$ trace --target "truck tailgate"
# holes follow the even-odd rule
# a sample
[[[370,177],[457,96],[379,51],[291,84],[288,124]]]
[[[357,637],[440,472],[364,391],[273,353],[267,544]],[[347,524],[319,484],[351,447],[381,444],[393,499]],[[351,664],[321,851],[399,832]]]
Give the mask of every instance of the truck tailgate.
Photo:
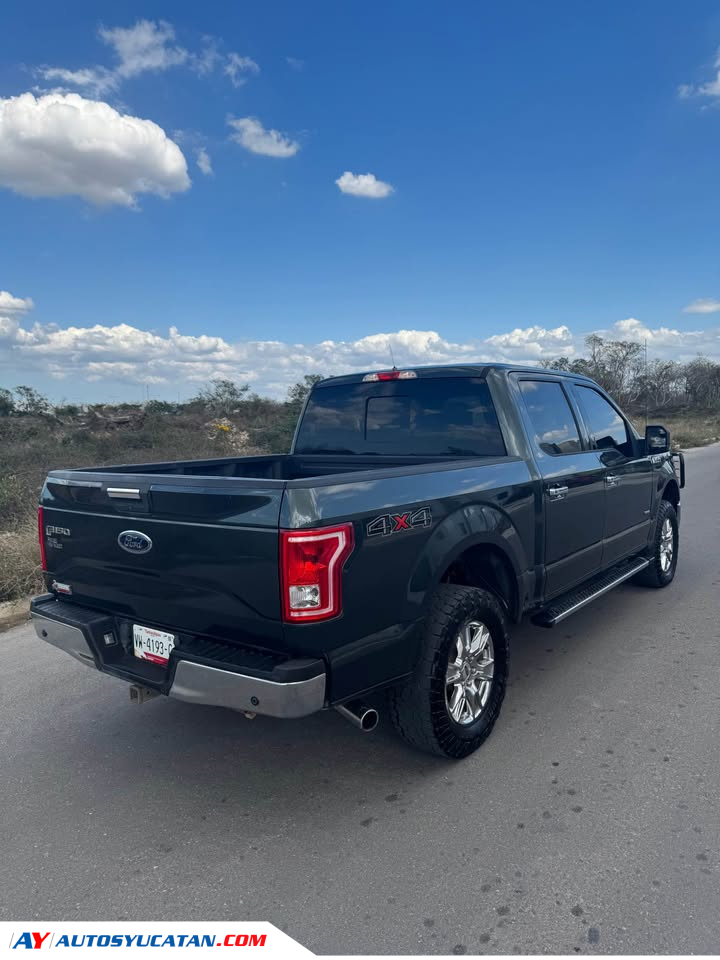
[[[247,633],[272,649],[282,649],[278,563],[278,523],[284,487],[283,481],[157,477],[59,472],[49,476],[41,499],[48,568],[51,578],[61,584],[61,592],[79,602],[140,623],[238,641]]]

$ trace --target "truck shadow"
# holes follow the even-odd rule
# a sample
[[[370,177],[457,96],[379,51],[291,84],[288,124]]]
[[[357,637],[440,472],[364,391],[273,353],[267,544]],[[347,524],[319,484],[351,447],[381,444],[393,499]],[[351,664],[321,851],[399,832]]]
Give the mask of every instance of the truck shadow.
[[[568,797],[557,783],[557,766],[580,756],[580,770],[605,764],[607,747],[633,707],[610,698],[624,695],[624,678],[635,673],[634,658],[663,641],[652,626],[673,604],[672,591],[651,592],[624,585],[608,601],[582,611],[552,631],[523,624],[513,630],[511,681],[501,716],[489,740],[471,757],[457,764],[413,751],[395,735],[385,714],[377,731],[365,736],[333,711],[293,723],[260,718],[250,721],[232,712],[155,699],[140,707],[130,705],[125,684],[57,658],[58,672],[51,696],[27,708],[8,751],[18,801],[8,805],[6,832],[15,861],[29,864],[35,886],[31,910],[48,913],[57,908],[63,857],[70,849],[75,862],[95,865],[102,850],[103,886],[99,894],[92,880],[96,866],[70,876],[63,894],[78,918],[95,918],[100,901],[110,917],[128,895],[128,883],[148,892],[145,899],[133,901],[136,919],[227,915],[287,921],[298,898],[298,877],[312,895],[333,898],[337,874],[351,872],[375,906],[395,903],[394,870],[429,870],[428,855],[453,873],[464,855],[472,859],[480,850],[483,835],[502,836],[521,827],[524,840],[566,830]],[[641,598],[647,609],[647,628],[627,638],[626,631]],[[31,908],[20,888],[11,900],[18,914]],[[568,714],[591,721],[568,736]],[[506,866],[499,859],[492,865],[474,861],[499,878]],[[53,653],[37,649],[44,670]],[[602,727],[605,739],[585,744]],[[495,811],[491,827],[486,819],[488,809]],[[50,859],[36,858],[38,848]]]
[[[125,701],[125,688],[108,678],[96,678],[103,688],[92,704],[93,722],[85,728],[82,739],[63,744],[62,763],[73,766],[71,754],[100,755],[108,789],[122,793],[132,783],[133,804],[163,804],[166,818],[216,818],[219,809],[232,810],[234,817],[253,816],[261,804],[266,829],[289,822],[324,825],[354,813],[358,823],[371,822],[378,808],[391,804],[404,813],[410,800],[421,798],[425,789],[438,781],[488,775],[489,770],[499,777],[513,754],[518,737],[533,738],[543,726],[546,739],[538,741],[538,751],[552,739],[547,726],[562,722],[562,712],[557,707],[558,685],[592,655],[597,658],[608,631],[621,630],[624,613],[633,603],[639,588],[626,586],[614,591],[613,602],[604,606],[601,618],[591,607],[550,632],[525,623],[515,628],[512,640],[512,675],[503,711],[492,735],[478,753],[459,764],[413,751],[394,733],[380,697],[373,702],[381,712],[381,725],[372,734],[363,734],[332,710],[295,722],[259,717],[251,721],[231,711],[193,706],[160,699],[136,708]]]

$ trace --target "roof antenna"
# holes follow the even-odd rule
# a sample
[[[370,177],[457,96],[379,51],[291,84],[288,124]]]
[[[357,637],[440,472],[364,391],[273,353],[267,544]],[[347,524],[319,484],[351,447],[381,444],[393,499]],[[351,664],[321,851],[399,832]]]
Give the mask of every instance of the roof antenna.
[[[391,342],[389,338],[388,339],[388,345],[389,351],[391,356],[392,368],[393,371],[398,369],[395,363],[394,358]]]

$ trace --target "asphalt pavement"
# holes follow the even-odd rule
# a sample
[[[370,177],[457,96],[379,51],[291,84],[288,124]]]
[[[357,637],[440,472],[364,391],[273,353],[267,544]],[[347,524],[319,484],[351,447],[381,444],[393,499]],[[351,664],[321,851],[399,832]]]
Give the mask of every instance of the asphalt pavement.
[[[497,728],[481,750],[461,763],[444,762],[412,751],[395,737],[386,718],[371,735],[363,735],[332,711],[295,723],[256,718],[159,699],[132,707],[125,683],[97,674],[36,639],[27,624],[0,636],[0,920],[268,920],[317,953],[717,953],[720,943],[720,445],[687,454],[688,485],[683,494],[680,562],[675,582],[661,592],[626,584],[551,631],[524,625],[514,631],[511,684]]]

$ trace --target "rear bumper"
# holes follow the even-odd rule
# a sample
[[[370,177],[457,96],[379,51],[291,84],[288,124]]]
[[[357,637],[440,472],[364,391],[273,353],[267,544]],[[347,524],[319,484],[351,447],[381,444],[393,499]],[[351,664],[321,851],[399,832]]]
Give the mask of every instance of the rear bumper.
[[[168,696],[191,703],[218,706],[283,718],[296,718],[305,716],[323,709],[325,701],[326,676],[324,671],[310,678],[293,682],[282,682],[243,675],[212,666],[180,660],[176,666],[173,682],[168,692]]]
[[[124,680],[152,688],[170,697],[190,703],[215,706],[283,718],[298,718],[317,712],[325,706],[327,681],[325,665],[321,659],[283,660],[268,668],[242,672],[242,648],[230,648],[234,655],[232,665],[199,655],[196,650],[183,648],[182,638],[173,651],[168,667],[161,667],[134,660],[115,619],[101,612],[78,606],[47,595],[32,600],[31,615],[38,638],[62,650],[86,665]],[[255,650],[248,654],[257,657]]]

